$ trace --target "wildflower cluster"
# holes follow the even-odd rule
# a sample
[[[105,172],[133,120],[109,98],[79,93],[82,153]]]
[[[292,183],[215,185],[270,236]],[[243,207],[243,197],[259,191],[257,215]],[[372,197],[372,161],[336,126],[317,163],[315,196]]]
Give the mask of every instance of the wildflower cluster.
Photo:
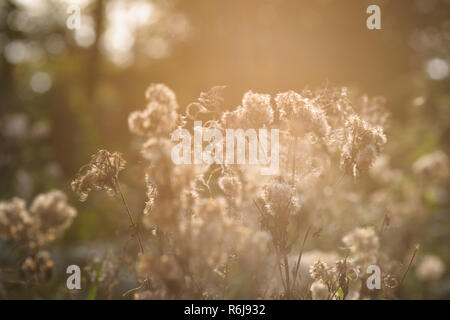
[[[67,197],[62,191],[54,190],[47,193],[37,195],[31,204],[27,209],[25,201],[19,198],[14,198],[9,201],[4,201],[0,202],[0,239],[10,240],[25,253],[21,267],[20,274],[27,279],[36,281],[41,278],[48,279],[51,274],[53,264],[49,252],[42,249],[46,244],[52,241],[69,227],[77,214],[76,210],[67,203]]]
[[[179,108],[174,91],[162,84],[152,84],[146,92],[147,107],[143,110],[132,112],[128,119],[129,130],[143,139],[140,152],[146,163],[143,179],[146,186],[146,200],[142,216],[143,230],[134,221],[119,186],[118,174],[124,167],[125,162],[120,154],[100,150],[82,170],[72,183],[72,188],[84,201],[91,189],[104,190],[113,195],[120,194],[141,249],[136,261],[136,272],[141,285],[130,290],[136,299],[188,299],[248,297],[263,298],[360,299],[383,297],[391,299],[413,263],[415,252],[405,273],[403,265],[388,258],[396,246],[383,247],[383,240],[393,236],[387,231],[392,224],[404,224],[411,208],[404,205],[404,198],[420,199],[421,189],[414,184],[403,193],[388,193],[402,180],[403,172],[391,167],[387,156],[380,156],[387,141],[384,131],[388,118],[382,98],[352,98],[347,89],[326,87],[315,90],[306,89],[298,93],[292,90],[275,94],[244,92],[241,104],[235,108],[225,107],[224,86],[213,87],[184,108]],[[170,156],[173,145],[170,134],[173,130],[182,129],[192,133],[211,127],[225,133],[227,129],[280,129],[279,151],[281,163],[278,173],[273,177],[261,176],[257,165],[215,163],[175,164]],[[433,172],[441,171],[448,161],[445,155],[439,154],[414,163],[414,171],[419,175],[437,176]],[[325,232],[334,243],[342,242],[344,247],[337,245],[344,253],[307,251],[310,242],[319,240]],[[381,290],[371,291],[366,287],[367,268],[373,265],[381,266],[383,282]],[[329,224],[331,220],[340,222],[337,226],[353,226],[345,232]],[[367,188],[360,182],[371,178],[372,188]],[[246,285],[243,291],[236,292],[237,281]],[[203,129],[193,125],[198,119],[206,125]],[[273,147],[258,140],[262,149]],[[434,263],[435,274],[441,273],[438,263]],[[223,139],[214,143],[225,149]],[[422,204],[418,199],[414,210],[419,210]],[[419,268],[417,274],[427,274]],[[354,190],[358,182],[361,190]],[[372,227],[378,221],[380,228]],[[391,211],[398,212],[393,218]],[[250,145],[243,150],[248,153]]]

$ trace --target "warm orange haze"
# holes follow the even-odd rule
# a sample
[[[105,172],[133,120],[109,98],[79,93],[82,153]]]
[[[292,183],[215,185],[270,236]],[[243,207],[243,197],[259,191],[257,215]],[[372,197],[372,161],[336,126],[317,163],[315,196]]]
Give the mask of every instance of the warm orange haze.
[[[450,3],[443,0],[386,1],[334,0],[306,1],[256,0],[246,1],[116,0],[0,0],[0,299],[242,299],[349,300],[450,299],[450,276],[449,127]],[[202,312],[193,305],[185,312]]]

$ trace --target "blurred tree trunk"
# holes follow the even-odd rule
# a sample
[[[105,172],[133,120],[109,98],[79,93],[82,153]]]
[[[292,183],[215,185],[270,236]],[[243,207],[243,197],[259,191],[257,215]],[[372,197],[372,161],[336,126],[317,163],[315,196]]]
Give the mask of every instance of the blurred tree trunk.
[[[13,67],[7,60],[4,54],[1,54],[0,57],[2,74],[0,84],[0,92],[2,104],[4,106],[2,112],[10,108],[6,107],[14,105],[14,101],[16,98],[14,81],[13,72]],[[8,26],[6,21],[4,21],[3,26],[0,31],[1,34],[5,35],[8,42],[21,37],[22,36],[19,32],[11,30]],[[10,1],[7,1],[4,10],[4,17],[8,17],[9,14],[15,10],[16,10],[17,6]]]

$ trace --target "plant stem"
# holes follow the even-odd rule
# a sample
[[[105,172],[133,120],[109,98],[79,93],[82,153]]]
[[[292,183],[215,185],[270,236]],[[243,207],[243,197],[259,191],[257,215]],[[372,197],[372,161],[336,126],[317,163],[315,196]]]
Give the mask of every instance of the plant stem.
[[[125,208],[130,221],[138,242],[141,254],[145,253],[138,227],[135,223],[130,210],[124,196],[122,191],[118,180],[116,176],[114,179],[117,189],[118,190],[123,204]],[[148,274],[147,273],[146,278],[142,284],[138,287],[134,289],[132,289],[126,292],[123,296],[124,296],[134,291],[144,288],[149,287],[150,283],[150,279]]]
[[[304,248],[306,242],[311,229],[311,226],[309,226],[306,232],[302,245],[298,258],[295,270],[293,282],[293,287],[295,287],[296,282],[299,268],[300,266],[302,256]]]
[[[414,250],[413,254],[410,260],[407,268],[400,282],[399,288],[402,285],[409,271],[415,257],[418,250],[419,250],[419,246],[417,245]]]
[[[284,265],[285,269],[286,285],[287,287],[286,294],[289,298],[290,294],[290,282],[289,269],[289,265],[287,255],[288,254],[284,253]]]
[[[123,204],[126,210],[126,212],[128,216],[131,223],[132,228],[136,235],[139,245],[141,253],[142,254],[144,254],[144,250],[141,239],[139,231],[134,221],[131,213],[127,203],[123,194],[121,190],[120,185],[117,178],[115,178],[115,182],[117,189],[118,190]]]

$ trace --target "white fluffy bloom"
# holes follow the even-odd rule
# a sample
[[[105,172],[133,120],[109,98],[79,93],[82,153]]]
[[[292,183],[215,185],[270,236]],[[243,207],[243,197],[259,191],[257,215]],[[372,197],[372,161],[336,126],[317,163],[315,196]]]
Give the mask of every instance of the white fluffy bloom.
[[[438,256],[432,255],[426,255],[421,261],[419,265],[417,266],[416,270],[416,274],[419,279],[424,280],[436,280],[440,279],[446,270],[446,266],[442,260]]]
[[[26,209],[25,201],[19,198],[14,198],[10,201],[4,201],[0,202],[0,238],[4,239],[9,238],[16,240],[23,239],[26,235],[27,231],[32,222],[32,219],[28,213]]]
[[[448,178],[450,172],[449,165],[449,160],[447,155],[443,151],[439,150],[420,157],[413,165],[413,171],[417,174],[423,177],[425,181],[432,182],[436,182]]]
[[[271,106],[270,100],[271,100],[270,95],[266,94],[253,93],[252,91],[249,91],[244,94],[242,101],[242,115],[245,121],[252,127],[258,128],[258,127],[271,125],[274,119],[274,112]]]
[[[364,263],[371,263],[375,262],[376,258],[376,254],[379,246],[379,239],[374,230],[367,228],[357,228],[342,238],[343,243],[348,246],[352,253],[356,255],[357,259],[357,262]]]
[[[55,234],[63,231],[70,226],[77,213],[76,210],[67,203],[67,196],[62,191],[54,190],[47,193],[38,195],[31,204],[30,209],[31,214],[36,218],[39,226],[39,231],[49,239],[54,239]]]

